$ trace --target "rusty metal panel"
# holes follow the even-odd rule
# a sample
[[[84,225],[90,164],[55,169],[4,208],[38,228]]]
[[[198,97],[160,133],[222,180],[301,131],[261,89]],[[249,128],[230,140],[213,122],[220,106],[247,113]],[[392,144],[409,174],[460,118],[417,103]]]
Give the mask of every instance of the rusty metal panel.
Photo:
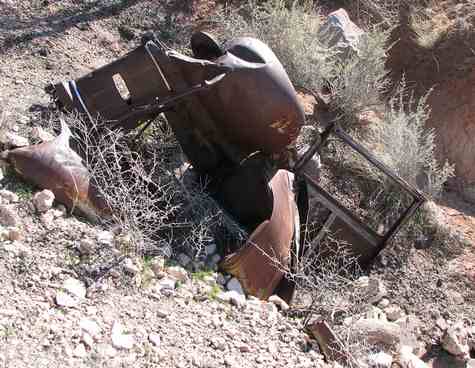
[[[342,341],[331,328],[326,321],[320,320],[308,325],[307,328],[311,334],[315,337],[327,362],[337,362],[346,366],[349,363],[358,363],[346,349]]]
[[[70,132],[68,127],[62,121],[62,131],[60,135],[51,141],[35,145],[13,149],[3,153],[4,157],[19,175],[41,188],[51,190],[59,202],[64,204],[71,211],[75,211],[85,216],[92,221],[96,221],[100,217],[104,218],[110,215],[110,209],[100,195],[97,189],[92,183],[89,173],[82,163],[81,158],[69,147]]]
[[[260,152],[268,156],[283,167],[288,166],[288,151],[298,135],[304,120],[304,112],[297,99],[295,91],[284,69],[275,55],[264,43],[252,38],[239,38],[226,44],[222,53],[214,43],[210,46],[205,35],[198,33],[193,43],[199,55],[207,55],[206,48],[212,48],[210,56],[218,56],[211,60],[189,57],[169,49],[158,40],[150,40],[125,56],[79,79],[55,85],[57,99],[68,109],[74,108],[86,114],[92,119],[99,117],[129,129],[158,116],[156,105],[174,95],[180,95],[207,80],[212,80],[223,73],[228,75],[212,88],[187,95],[163,110],[184,151],[197,170],[211,174],[223,166],[237,165],[253,153]],[[112,78],[117,75],[121,76],[130,93],[130,97],[124,100]]]
[[[226,271],[238,278],[246,292],[259,298],[266,299],[272,295],[283,278],[290,261],[290,252],[295,229],[294,224],[296,209],[289,171],[279,170],[270,181],[273,197],[273,205],[271,217],[263,222],[253,231],[245,245],[236,253],[226,256],[220,266]]]

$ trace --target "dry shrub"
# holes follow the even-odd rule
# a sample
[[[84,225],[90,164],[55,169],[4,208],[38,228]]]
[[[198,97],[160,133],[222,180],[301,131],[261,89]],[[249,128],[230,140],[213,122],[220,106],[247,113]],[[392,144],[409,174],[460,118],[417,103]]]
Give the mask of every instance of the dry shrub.
[[[254,1],[249,1],[238,9],[228,8],[221,12],[216,20],[216,24],[222,40],[229,40],[235,37],[244,36],[252,36],[258,38],[264,42],[272,49],[284,66],[293,83],[298,86],[306,87],[312,90],[320,90],[330,75],[334,74],[334,59],[337,54],[337,50],[328,47],[326,40],[318,36],[323,19],[318,9],[314,6],[312,1],[305,1],[301,3],[294,2],[289,7],[286,0],[271,0],[263,3],[258,3]]]
[[[214,236],[217,228],[223,228],[230,233],[238,232],[239,227],[225,214],[206,192],[206,183],[200,180],[190,167],[184,174],[182,152],[170,128],[162,121],[160,125],[148,129],[141,137],[137,137],[136,132],[126,132],[120,129],[110,129],[107,124],[99,121],[90,122],[75,118],[68,121],[73,124],[76,141],[76,148],[81,154],[95,184],[112,211],[111,217],[103,220],[104,225],[118,230],[121,235],[119,239],[127,238],[122,247],[123,252],[141,256],[164,254],[170,256],[175,253],[184,252],[192,256],[200,256],[205,246],[214,241]]]

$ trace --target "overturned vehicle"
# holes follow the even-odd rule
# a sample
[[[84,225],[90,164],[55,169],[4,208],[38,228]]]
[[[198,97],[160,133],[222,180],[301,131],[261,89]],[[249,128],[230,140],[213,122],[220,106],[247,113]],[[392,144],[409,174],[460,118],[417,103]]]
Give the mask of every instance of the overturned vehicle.
[[[276,293],[289,303],[295,290],[292,280],[286,277],[285,269],[291,269],[306,252],[303,240],[309,215],[309,193],[326,211],[319,228],[312,236],[318,240],[329,230],[350,245],[351,251],[363,266],[369,264],[424,201],[423,195],[374,158],[367,150],[356,142],[334,122],[325,122],[323,129],[303,154],[298,154],[295,145],[306,118],[296,93],[283,67],[273,52],[262,42],[253,38],[237,38],[221,46],[208,33],[198,32],[191,39],[192,57],[180,54],[153,37],[145,39],[142,45],[123,57],[80,78],[56,84],[51,90],[58,104],[67,111],[78,111],[91,121],[100,118],[114,127],[130,130],[145,126],[163,113],[192,166],[201,175],[211,178],[208,190],[213,199],[250,234],[244,244],[237,244],[221,263],[222,269],[238,278],[246,292],[264,300]],[[317,177],[307,170],[309,162],[330,139],[338,139],[350,150],[354,150],[411,197],[411,202],[398,219],[381,231],[375,231],[321,185]],[[37,185],[53,190],[59,199],[71,207],[74,198],[83,198],[82,207],[87,211],[95,211],[100,216],[107,208],[97,197],[84,172],[76,179],[59,162],[44,163],[44,178],[29,176]],[[29,153],[19,148],[10,152],[10,159],[28,178]],[[61,153],[72,166],[80,166],[80,158],[66,147]],[[58,149],[58,144],[50,143],[35,149],[42,151]],[[56,177],[61,185],[51,185],[51,177]],[[66,132],[60,140],[68,140]],[[117,85],[118,79],[122,84],[122,90]]]

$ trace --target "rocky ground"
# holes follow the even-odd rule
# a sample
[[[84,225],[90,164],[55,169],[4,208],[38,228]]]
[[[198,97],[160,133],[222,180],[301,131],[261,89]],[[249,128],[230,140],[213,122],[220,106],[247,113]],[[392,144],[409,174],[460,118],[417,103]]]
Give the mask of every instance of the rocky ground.
[[[41,192],[25,183],[4,166],[2,172],[0,200],[0,365],[7,367],[117,367],[134,365],[142,367],[325,367],[322,351],[303,329],[303,320],[279,301],[263,302],[243,296],[239,286],[233,281],[226,292],[227,277],[212,271],[187,272],[190,261],[183,256],[173,265],[162,258],[141,258],[120,254],[117,237],[110,230],[97,227],[67,213],[48,192]],[[211,2],[190,2],[189,9],[170,2],[141,1],[63,2],[0,0],[0,98],[3,148],[49,139],[43,128],[51,128],[44,115],[50,99],[42,88],[49,83],[79,76],[104,64],[123,54],[137,43],[142,32],[159,27],[162,36],[172,38],[174,19],[165,16],[172,7],[180,20],[195,20],[207,12]],[[366,313],[355,321],[346,321],[370,346],[362,347],[363,355],[371,367],[389,367],[394,359],[404,368],[426,366],[418,357],[435,367],[473,367],[474,363],[468,360],[475,349],[474,313],[469,304],[474,304],[473,278],[473,235],[475,219],[473,208],[467,205],[457,205],[458,198],[447,197],[442,204],[443,220],[469,240],[468,245],[448,261],[434,262],[441,255],[422,249],[413,249],[402,262],[398,249],[387,250],[369,277],[358,280],[354,287],[367,289]],[[101,251],[109,255],[104,269],[89,270],[90,260]],[[216,256],[216,250],[210,250],[210,257]],[[142,15],[139,23],[136,14]]]

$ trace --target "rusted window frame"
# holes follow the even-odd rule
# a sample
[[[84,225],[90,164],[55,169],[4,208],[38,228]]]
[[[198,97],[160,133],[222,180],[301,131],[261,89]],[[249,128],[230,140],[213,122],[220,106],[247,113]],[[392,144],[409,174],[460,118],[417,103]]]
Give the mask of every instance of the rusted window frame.
[[[303,176],[308,184],[315,190],[317,198],[321,204],[331,212],[321,231],[325,231],[331,224],[335,218],[337,216],[362,237],[364,237],[373,248],[371,257],[365,259],[372,259],[384,249],[387,244],[406,223],[413,216],[416,211],[427,199],[424,194],[401,178],[389,167],[375,158],[369,151],[356,141],[335,122],[333,122],[318,136],[309,148],[295,165],[293,170],[295,174]],[[332,135],[338,138],[351,149],[358,153],[371,164],[383,173],[396,184],[404,192],[412,197],[412,201],[408,208],[401,215],[384,235],[380,235],[363,222],[361,220],[316,182],[315,179],[306,174],[303,169],[308,162],[320,149]]]

